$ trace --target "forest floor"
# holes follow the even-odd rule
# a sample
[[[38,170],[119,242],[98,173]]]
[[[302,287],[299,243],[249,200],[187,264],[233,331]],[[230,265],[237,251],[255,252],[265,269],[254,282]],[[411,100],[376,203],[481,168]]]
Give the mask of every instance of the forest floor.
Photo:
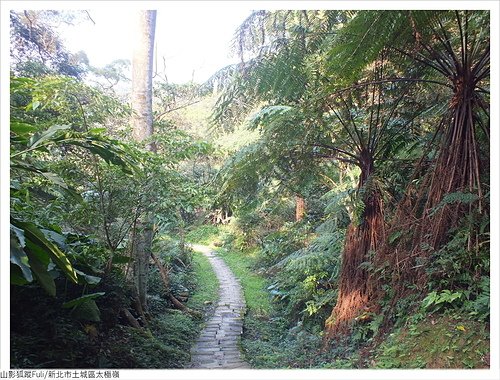
[[[239,344],[249,367],[258,369],[295,368],[351,369],[364,368],[489,368],[489,336],[488,325],[459,310],[451,309],[444,312],[433,312],[415,311],[415,314],[408,315],[405,322],[379,335],[374,339],[370,334],[370,325],[366,326],[337,347],[321,353],[321,333],[310,331],[301,323],[290,323],[277,304],[272,300],[268,290],[269,283],[261,268],[258,249],[235,247],[225,243],[225,228],[218,228],[211,226],[202,226],[189,232],[187,240],[193,243],[203,244],[206,250],[217,253],[216,259],[223,261],[239,280],[246,303],[246,311],[243,321],[243,333]],[[196,256],[206,256],[197,251]]]
[[[198,368],[220,369],[229,368],[250,368],[248,364],[242,359],[239,347],[239,340],[242,333],[243,323],[243,318],[245,311],[245,300],[242,294],[241,284],[221,258],[217,257],[216,252],[204,245],[192,245],[193,249],[204,254],[210,262],[219,282],[219,299],[214,313],[206,325],[191,351],[192,355],[191,368]]]

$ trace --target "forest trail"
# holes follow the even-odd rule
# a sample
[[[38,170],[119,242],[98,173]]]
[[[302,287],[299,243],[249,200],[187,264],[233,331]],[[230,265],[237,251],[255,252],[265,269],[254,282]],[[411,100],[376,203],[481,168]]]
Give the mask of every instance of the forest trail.
[[[210,319],[191,350],[191,361],[190,368],[217,369],[247,369],[251,367],[242,359],[238,344],[239,337],[242,333],[243,323],[243,317],[246,305],[238,279],[234,275],[222,259],[216,256],[215,252],[208,247],[203,245],[192,244],[191,247],[196,251],[203,253],[209,260],[219,281],[219,299],[214,314]]]

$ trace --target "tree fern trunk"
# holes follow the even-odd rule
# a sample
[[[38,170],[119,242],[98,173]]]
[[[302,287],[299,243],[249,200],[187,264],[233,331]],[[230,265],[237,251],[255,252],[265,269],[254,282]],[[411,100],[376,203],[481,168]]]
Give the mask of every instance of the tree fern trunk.
[[[358,190],[364,187],[365,193],[363,197],[364,209],[358,224],[352,222],[347,231],[342,259],[342,264],[339,279],[339,286],[337,302],[325,324],[325,335],[324,342],[325,348],[331,339],[340,334],[347,333],[355,318],[367,311],[371,304],[371,295],[370,276],[366,267],[361,263],[371,263],[372,259],[371,254],[385,238],[385,228],[382,197],[377,186],[368,183],[373,173],[373,160],[369,154],[364,155],[363,165],[358,186]]]
[[[438,143],[436,158],[418,186],[411,184],[407,188],[405,197],[398,207],[390,227],[392,233],[404,230],[409,231],[410,241],[402,240],[395,245],[387,244],[381,248],[382,260],[378,265],[385,265],[384,260],[388,262],[394,274],[392,286],[393,292],[392,305],[408,294],[409,290],[425,293],[429,279],[425,263],[431,263],[431,253],[439,251],[448,240],[450,231],[457,227],[462,219],[474,209],[483,214],[488,213],[483,204],[486,198],[482,187],[488,184],[489,165],[486,159],[489,153],[489,100],[480,87],[487,86],[490,68],[490,53],[489,38],[466,43],[466,35],[470,33],[468,19],[472,14],[456,12],[456,27],[464,36],[461,44],[451,45],[448,41],[448,35],[442,27],[433,32],[436,37],[428,42],[420,42],[421,46],[428,51],[434,51],[426,60],[435,67],[444,62],[455,62],[444,69],[453,91],[453,95],[450,99],[448,111],[443,117],[436,133]],[[473,203],[443,203],[446,195],[452,193],[471,193],[477,195],[477,200]],[[421,167],[417,165],[416,172],[420,171]]]

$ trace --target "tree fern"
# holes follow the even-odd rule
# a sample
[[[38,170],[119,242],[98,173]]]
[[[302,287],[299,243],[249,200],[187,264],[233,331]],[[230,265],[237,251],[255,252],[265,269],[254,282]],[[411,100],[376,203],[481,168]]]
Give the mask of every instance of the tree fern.
[[[411,37],[411,31],[406,12],[400,11],[359,11],[340,29],[329,52],[328,66],[329,72],[335,79],[334,84],[337,88],[348,85],[360,79],[368,64],[377,59],[383,49],[398,39],[406,41]]]
[[[298,271],[310,271],[314,273],[326,268],[335,270],[331,271],[331,278],[336,278],[339,271],[340,266],[339,264],[344,241],[345,234],[344,230],[337,229],[334,233],[324,233],[320,235],[314,240],[296,256],[290,256],[286,262],[285,270]]]
[[[288,112],[292,111],[294,107],[278,105],[273,106],[269,106],[262,108],[247,120],[247,128],[251,129],[255,129],[264,124],[268,121],[272,121],[275,116],[281,116]]]

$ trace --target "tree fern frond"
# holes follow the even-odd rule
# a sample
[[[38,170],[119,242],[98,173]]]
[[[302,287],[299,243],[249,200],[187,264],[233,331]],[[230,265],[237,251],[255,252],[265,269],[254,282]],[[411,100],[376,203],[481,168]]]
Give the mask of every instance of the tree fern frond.
[[[407,41],[411,36],[411,30],[405,12],[397,11],[361,11],[356,13],[354,17],[340,29],[334,45],[329,52],[329,60],[328,64],[329,72],[335,79],[334,85],[338,88],[354,82],[360,79],[363,70],[378,57],[380,53],[384,48],[397,40],[397,39]]]
[[[247,120],[247,128],[252,130],[257,128],[271,119],[277,116],[282,116],[285,114],[294,110],[294,108],[289,106],[279,105],[273,106],[268,106],[261,109],[253,115]]]

